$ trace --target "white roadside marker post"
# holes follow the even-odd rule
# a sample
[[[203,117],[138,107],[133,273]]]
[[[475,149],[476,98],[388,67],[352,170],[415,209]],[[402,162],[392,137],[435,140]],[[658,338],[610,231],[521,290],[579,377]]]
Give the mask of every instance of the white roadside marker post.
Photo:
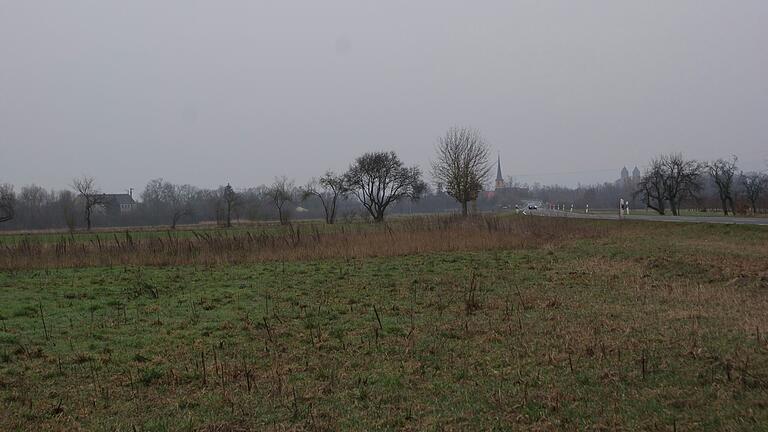
[[[624,202],[623,198],[620,199],[619,208],[619,220],[621,220],[623,219],[624,211]]]

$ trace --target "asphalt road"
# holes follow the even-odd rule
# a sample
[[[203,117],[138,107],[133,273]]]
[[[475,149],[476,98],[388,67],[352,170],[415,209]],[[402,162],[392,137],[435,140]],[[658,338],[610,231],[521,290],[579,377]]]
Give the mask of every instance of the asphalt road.
[[[724,224],[751,225],[768,225],[768,218],[762,218],[758,217],[752,218],[736,217],[714,216],[682,216],[660,215],[656,216],[648,215],[629,215],[624,218],[630,220],[658,221],[669,222],[711,223]],[[527,214],[542,216],[608,220],[618,220],[618,209],[616,215],[575,213],[553,210],[541,210],[526,211]]]

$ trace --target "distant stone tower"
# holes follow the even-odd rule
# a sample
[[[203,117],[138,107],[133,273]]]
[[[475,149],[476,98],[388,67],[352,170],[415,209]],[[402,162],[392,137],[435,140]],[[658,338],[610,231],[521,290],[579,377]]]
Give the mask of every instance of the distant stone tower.
[[[500,189],[504,189],[505,185],[501,169],[500,160],[500,155],[498,156],[497,167],[497,174],[495,182],[495,189],[499,190]]]
[[[637,166],[635,166],[632,173],[632,179],[634,183],[639,183],[641,176],[640,170],[639,170]]]
[[[629,172],[626,166],[622,168],[621,173],[621,180],[623,180],[625,181],[629,179]]]

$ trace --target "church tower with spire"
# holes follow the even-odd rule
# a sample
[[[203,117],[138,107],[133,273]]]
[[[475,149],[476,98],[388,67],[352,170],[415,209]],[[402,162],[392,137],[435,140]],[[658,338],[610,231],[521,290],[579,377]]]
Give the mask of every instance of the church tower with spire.
[[[495,190],[504,189],[505,185],[501,169],[500,159],[500,155],[498,156],[497,167],[497,174],[495,182]]]

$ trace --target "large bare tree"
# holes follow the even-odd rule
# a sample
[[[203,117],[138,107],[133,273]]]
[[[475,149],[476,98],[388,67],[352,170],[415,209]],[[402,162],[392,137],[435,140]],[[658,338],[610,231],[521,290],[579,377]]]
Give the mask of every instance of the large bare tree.
[[[673,215],[678,215],[681,203],[688,198],[696,198],[696,194],[701,190],[701,181],[704,165],[694,160],[686,160],[681,153],[666,154],[652,160],[648,169],[639,182],[636,194],[642,196],[647,207],[657,211],[660,215],[665,213],[665,203],[668,203]]]
[[[637,186],[637,190],[634,196],[641,196],[647,208],[651,209],[664,216],[666,210],[666,203],[665,179],[664,169],[661,163],[660,159],[654,159],[645,173],[641,178]]]
[[[707,164],[707,169],[713,181],[717,187],[719,196],[724,214],[727,216],[729,211],[729,204],[733,215],[735,211],[733,192],[734,179],[737,171],[737,157],[732,155],[732,159],[722,159],[722,158]]]
[[[0,223],[12,220],[15,215],[15,208],[16,200],[13,185],[9,184],[0,184]]]
[[[345,181],[344,176],[335,173],[331,171],[327,171],[320,179],[311,179],[306,186],[301,189],[302,201],[312,196],[316,196],[320,201],[323,207],[325,214],[325,219],[327,224],[334,224],[336,219],[336,211],[339,198],[345,199],[349,191],[349,188]]]
[[[702,174],[704,166],[700,162],[693,160],[686,160],[681,153],[671,153],[660,157],[661,162],[664,174],[664,181],[665,195],[673,215],[679,215],[680,206],[683,201],[688,198],[695,198],[702,187]]]
[[[443,183],[447,194],[457,200],[462,205],[462,214],[466,216],[468,212],[468,203],[476,200],[486,181],[491,169],[488,147],[478,129],[453,127],[448,130],[444,136],[439,138],[439,143],[437,147],[437,158],[432,164],[432,174],[435,179]]]
[[[383,222],[386,208],[391,204],[407,198],[417,201],[426,189],[426,185],[422,179],[420,170],[417,166],[406,167],[394,152],[371,152],[358,157],[345,175],[345,180],[351,191],[369,213],[375,222]]]
[[[740,182],[744,190],[744,193],[751,206],[753,213],[757,213],[757,204],[760,198],[768,188],[768,175],[757,172],[742,173],[740,175]]]
[[[296,190],[294,183],[284,176],[281,177],[277,177],[272,185],[267,189],[266,194],[269,199],[275,207],[281,224],[287,224],[289,221],[290,213],[285,205],[295,200]]]
[[[95,184],[95,178],[83,175],[79,178],[73,179],[72,187],[82,200],[84,208],[84,213],[87,229],[90,230],[92,226],[92,219],[93,211],[99,206],[104,206],[108,203],[107,196],[98,189]]]

